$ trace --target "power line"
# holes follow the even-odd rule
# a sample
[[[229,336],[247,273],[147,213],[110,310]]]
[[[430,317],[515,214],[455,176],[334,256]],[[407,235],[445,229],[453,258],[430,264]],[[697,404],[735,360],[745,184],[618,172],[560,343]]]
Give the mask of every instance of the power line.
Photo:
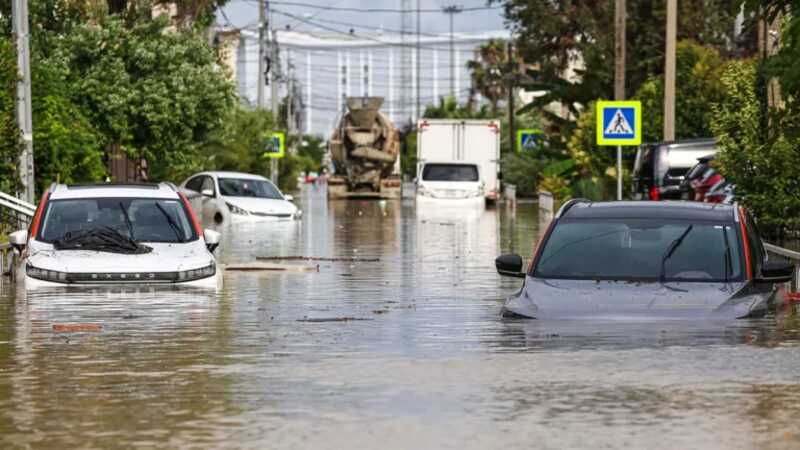
[[[273,8],[272,11],[281,15],[286,16],[310,25],[345,36],[358,38],[364,40],[380,43],[386,46],[405,48],[416,48],[416,44],[391,42],[380,39],[340,30],[323,24],[308,20],[304,18],[288,12],[277,10]],[[419,47],[423,49],[438,51],[453,51],[449,48],[423,46]],[[458,52],[464,52],[473,53],[473,50],[458,50]]]
[[[330,11],[354,12],[361,13],[401,13],[405,10],[394,8],[367,8],[339,7],[299,2],[271,1],[271,4],[275,5],[300,7],[325,10]],[[503,6],[478,6],[474,7],[468,7],[462,8],[462,12],[470,12],[492,10],[503,9]],[[414,13],[418,12],[423,13],[442,13],[441,9],[420,9],[410,9],[404,11]],[[256,0],[246,0],[253,4]]]

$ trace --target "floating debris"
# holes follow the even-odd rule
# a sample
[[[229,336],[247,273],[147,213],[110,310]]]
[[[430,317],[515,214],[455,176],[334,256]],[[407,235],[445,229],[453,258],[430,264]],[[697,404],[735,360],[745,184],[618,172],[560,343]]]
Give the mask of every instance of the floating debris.
[[[94,323],[76,323],[74,324],[53,324],[52,327],[53,332],[60,333],[69,333],[92,332],[98,332],[102,331],[102,325]]]
[[[299,265],[277,264],[270,264],[256,261],[256,262],[229,264],[225,266],[225,271],[288,271],[311,272],[315,271],[319,273],[319,265]]]
[[[345,257],[326,257],[304,256],[272,256],[268,257],[256,257],[256,261],[313,261],[336,262],[379,262],[380,258]]]
[[[346,317],[334,317],[330,318],[306,318],[296,320],[299,322],[320,323],[335,322],[365,321],[368,321],[373,319],[366,318]]]

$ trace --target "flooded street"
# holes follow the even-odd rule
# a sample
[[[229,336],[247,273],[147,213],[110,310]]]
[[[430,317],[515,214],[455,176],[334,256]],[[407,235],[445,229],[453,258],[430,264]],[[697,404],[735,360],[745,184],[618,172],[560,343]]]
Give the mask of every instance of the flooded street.
[[[494,270],[494,257],[506,251],[529,255],[541,229],[535,204],[520,204],[516,211],[415,210],[413,202],[327,201],[323,192],[309,189],[297,198],[304,212],[303,222],[224,228],[220,256],[222,263],[254,261],[256,257],[301,256],[352,258],[355,262],[319,262],[319,272],[228,272],[219,294],[199,290],[101,289],[18,294],[5,283],[0,294],[0,448],[236,448],[460,448],[700,448],[711,449],[800,448],[800,325],[793,315],[730,323],[660,321],[552,322],[501,318],[502,299],[520,287],[521,280],[499,277]],[[94,324],[79,330],[64,330],[64,324]]]

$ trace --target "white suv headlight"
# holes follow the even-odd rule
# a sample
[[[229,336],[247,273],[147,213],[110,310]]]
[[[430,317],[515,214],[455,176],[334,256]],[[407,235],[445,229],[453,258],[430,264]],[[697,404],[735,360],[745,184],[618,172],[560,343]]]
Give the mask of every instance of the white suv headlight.
[[[209,265],[201,268],[183,271],[178,272],[176,281],[180,282],[191,281],[210,277],[216,274],[216,266],[213,262]]]
[[[232,214],[243,215],[249,215],[250,213],[246,210],[226,202],[226,204]]]

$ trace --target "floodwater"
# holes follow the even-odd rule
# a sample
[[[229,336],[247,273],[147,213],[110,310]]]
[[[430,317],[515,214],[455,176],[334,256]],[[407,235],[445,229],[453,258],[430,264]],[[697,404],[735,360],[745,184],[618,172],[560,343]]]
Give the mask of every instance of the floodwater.
[[[299,448],[322,449],[497,448],[800,449],[800,324],[793,314],[728,324],[668,322],[542,322],[500,318],[501,299],[518,288],[520,280],[498,277],[493,270],[493,257],[509,250],[528,255],[541,229],[534,204],[521,204],[516,211],[416,211],[412,203],[364,201],[326,202],[323,193],[309,189],[298,198],[306,214],[302,223],[226,229],[220,257],[227,262],[252,261],[258,256],[305,256],[380,259],[376,262],[320,262],[319,272],[226,273],[224,290],[218,293],[184,290],[123,290],[62,291],[17,295],[5,285],[0,294],[0,449],[127,448],[227,448],[236,449]],[[65,324],[91,324],[64,331]]]

